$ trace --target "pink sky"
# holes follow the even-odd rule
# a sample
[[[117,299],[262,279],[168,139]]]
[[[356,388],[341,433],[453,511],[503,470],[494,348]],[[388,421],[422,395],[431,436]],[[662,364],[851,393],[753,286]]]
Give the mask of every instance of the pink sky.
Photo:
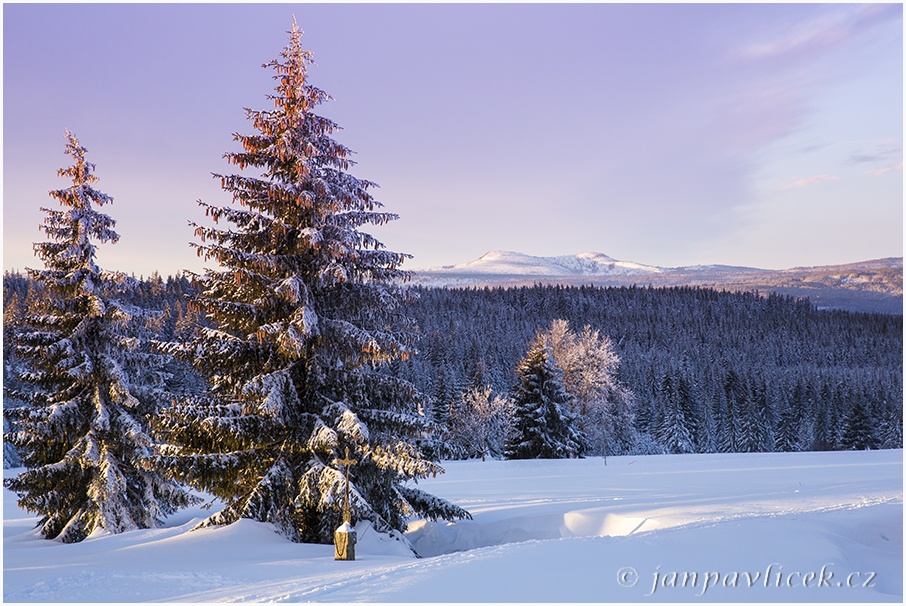
[[[415,255],[408,268],[464,262],[493,249],[548,256],[596,250],[620,259],[666,266],[718,263],[777,268],[849,262],[902,254],[902,5],[583,5],[211,5],[74,5],[6,4],[3,8],[4,46],[4,269],[38,267],[30,243],[40,240],[41,207],[55,203],[46,192],[64,185],[55,172],[65,164],[63,129],[74,131],[97,166],[99,188],[116,200],[106,211],[117,220],[121,242],[98,250],[99,265],[144,275],[202,268],[188,244],[194,237],[186,222],[204,220],[195,202],[230,203],[209,173],[232,171],[220,155],[235,148],[231,132],[252,132],[242,107],[266,108],[272,75],[260,65],[280,54],[294,13],[318,64],[310,78],[336,99],[318,109],[345,128],[336,137],[357,152],[353,175],[381,184],[376,197],[402,219],[372,232],[391,249]]]

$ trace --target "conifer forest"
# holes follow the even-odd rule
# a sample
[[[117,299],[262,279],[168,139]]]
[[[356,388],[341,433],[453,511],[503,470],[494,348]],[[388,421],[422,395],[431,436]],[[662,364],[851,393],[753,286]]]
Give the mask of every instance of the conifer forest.
[[[574,333],[588,326],[608,339],[612,357],[603,363],[608,387],[602,395],[606,416],[589,454],[799,451],[902,447],[902,316],[819,310],[807,301],[782,296],[695,288],[603,287],[537,287],[462,289],[413,287],[403,310],[416,327],[415,355],[388,365],[386,371],[416,387],[425,396],[420,411],[433,425],[419,443],[442,458],[503,457],[512,415],[512,395],[519,381],[518,366],[539,333],[549,332],[552,323],[563,319]],[[144,327],[154,339],[167,342],[189,339],[208,322],[187,303],[195,290],[189,277],[154,277],[135,281],[136,288],[128,293],[129,303],[151,312]],[[8,273],[4,278],[4,325],[13,327],[38,297],[41,286],[26,276]],[[184,362],[168,361],[171,389],[185,393],[203,391],[206,383]],[[8,336],[4,343],[5,385],[14,385],[21,365]],[[5,461],[15,456],[8,448]]]
[[[266,66],[276,83],[267,110],[246,110],[253,134],[235,134],[239,149],[224,156],[238,172],[215,176],[231,205],[203,202],[186,216],[195,229],[194,251],[208,262],[206,273],[138,278],[102,269],[100,253],[119,239],[112,216],[99,212],[116,198],[99,190],[103,177],[76,136],[66,132],[65,151],[73,163],[58,172],[72,184],[50,194],[61,208],[45,209],[44,241],[34,245],[44,268],[3,275],[4,466],[26,469],[6,482],[24,508],[38,514],[43,537],[78,543],[99,528],[114,533],[157,526],[167,514],[197,501],[196,490],[220,499],[225,506],[200,525],[229,524],[243,517],[269,523],[293,542],[329,543],[340,521],[345,483],[337,461],[348,448],[359,462],[349,473],[352,516],[390,534],[403,532],[410,517],[450,520],[469,518],[469,511],[417,488],[417,481],[442,472],[441,460],[473,458],[558,458],[636,454],[800,451],[902,448],[903,316],[818,310],[808,301],[777,295],[696,288],[554,286],[467,289],[409,286],[404,254],[391,251],[362,228],[396,220],[371,194],[375,184],[351,175],[350,151],[332,137],[339,126],[313,112],[329,96],[306,80],[312,53],[301,49],[301,32],[294,24],[282,54]]]

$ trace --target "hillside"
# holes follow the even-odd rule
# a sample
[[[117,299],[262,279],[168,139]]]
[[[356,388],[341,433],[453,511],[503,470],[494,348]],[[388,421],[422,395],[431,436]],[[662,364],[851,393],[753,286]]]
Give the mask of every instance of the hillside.
[[[523,286],[538,284],[614,286],[646,285],[659,286],[703,286],[720,290],[770,293],[807,298],[820,309],[839,309],[851,311],[903,314],[903,257],[881,259],[842,265],[834,265],[776,270],[720,265],[706,265],[669,268],[618,260],[601,253],[594,252],[552,257],[537,257],[515,252],[493,251],[474,261],[453,265],[415,270],[414,284],[431,287]]]

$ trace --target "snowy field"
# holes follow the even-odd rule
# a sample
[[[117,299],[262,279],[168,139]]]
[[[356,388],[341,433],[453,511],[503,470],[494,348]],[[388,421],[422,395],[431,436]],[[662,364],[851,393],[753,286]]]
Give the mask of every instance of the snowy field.
[[[614,602],[830,602],[903,601],[903,450],[863,452],[657,456],[575,460],[446,462],[447,473],[419,485],[470,510],[475,519],[454,524],[414,522],[406,536],[424,557],[416,559],[401,541],[381,536],[360,523],[356,562],[334,562],[332,546],[293,544],[275,534],[270,526],[246,520],[228,527],[188,531],[211,511],[187,510],[170,519],[166,528],[91,538],[80,544],[65,545],[37,537],[34,518],[18,509],[13,493],[4,492],[3,598],[5,602],[267,601],[380,602],[552,602],[575,601]]]

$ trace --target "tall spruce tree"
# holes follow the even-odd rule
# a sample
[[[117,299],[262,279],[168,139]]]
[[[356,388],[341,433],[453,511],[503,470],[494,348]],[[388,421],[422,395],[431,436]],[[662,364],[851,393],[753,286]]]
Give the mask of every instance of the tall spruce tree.
[[[164,348],[188,360],[210,382],[210,394],[177,403],[163,415],[156,429],[167,444],[158,462],[175,477],[221,498],[226,506],[202,524],[229,524],[243,517],[271,523],[293,541],[330,542],[340,521],[345,483],[336,459],[348,449],[359,462],[349,470],[353,521],[368,519],[381,531],[405,530],[408,515],[448,519],[468,517],[467,512],[408,484],[444,470],[421,454],[412,442],[430,428],[418,409],[423,397],[409,384],[384,372],[391,361],[409,356],[413,350],[412,327],[399,308],[406,292],[398,284],[409,276],[399,267],[407,255],[387,251],[377,239],[358,229],[365,224],[381,225],[398,217],[382,210],[369,191],[374,184],[350,175],[350,151],[331,137],[338,125],[312,111],[330,97],[307,81],[312,54],[301,47],[301,32],[294,22],[281,57],[263,66],[274,70],[273,110],[245,110],[257,133],[233,135],[243,148],[224,157],[241,170],[254,169],[250,175],[216,175],[233,200],[233,206],[220,207],[199,202],[209,218],[233,224],[231,229],[194,225],[201,244],[195,244],[198,254],[221,265],[198,277],[202,292],[190,302],[213,324],[192,341]]]
[[[538,337],[518,367],[519,382],[513,393],[513,431],[506,443],[504,455],[507,459],[562,458],[581,456],[587,448],[587,437],[576,427],[576,417],[567,406],[570,396],[563,388],[558,369],[550,362],[547,350],[542,339]]]
[[[72,186],[49,193],[62,204],[63,210],[42,209],[46,214],[42,228],[50,241],[34,244],[35,254],[44,262],[45,270],[29,270],[29,275],[43,285],[46,295],[36,312],[29,315],[18,338],[17,352],[30,366],[20,377],[25,386],[12,396],[24,400],[26,406],[3,410],[16,427],[7,438],[18,448],[27,470],[4,484],[19,495],[19,506],[40,515],[40,531],[45,537],[76,543],[100,528],[113,533],[156,526],[163,516],[194,500],[181,487],[146,468],[153,444],[147,433],[147,419],[165,399],[160,356],[136,350],[131,325],[138,311],[109,297],[113,279],[127,279],[101,270],[95,263],[95,243],[117,242],[114,220],[94,208],[113,202],[111,197],[95,189],[94,165],[85,159],[86,150],[68,130],[66,150],[75,165],[58,171],[59,176],[71,178]]]

